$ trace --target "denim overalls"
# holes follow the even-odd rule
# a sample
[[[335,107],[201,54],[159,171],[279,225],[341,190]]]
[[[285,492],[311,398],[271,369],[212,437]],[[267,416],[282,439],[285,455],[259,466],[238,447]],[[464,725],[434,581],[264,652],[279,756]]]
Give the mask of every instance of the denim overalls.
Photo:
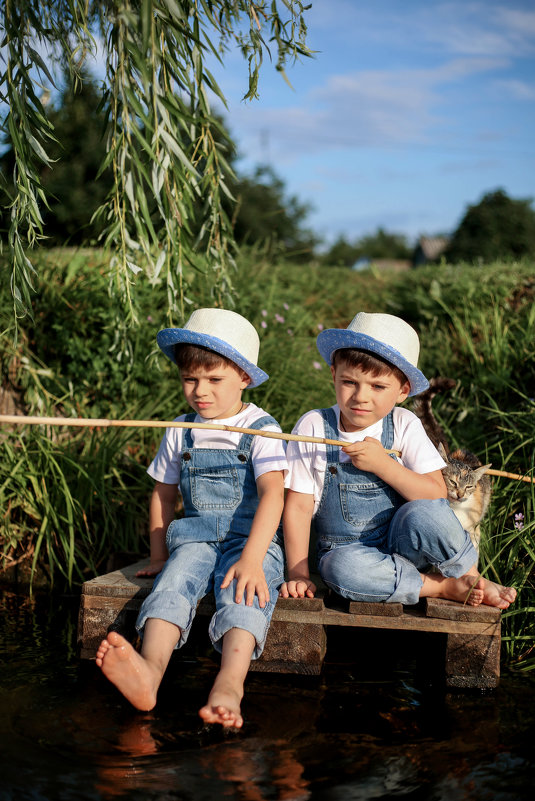
[[[323,493],[313,521],[318,538],[318,564],[322,580],[340,595],[358,601],[383,601],[417,604],[422,583],[421,574],[434,565],[445,576],[461,577],[478,559],[468,535],[462,528],[445,499],[406,501],[391,487],[374,474],[356,469],[351,462],[339,462],[339,446],[327,445],[327,458]],[[320,410],[324,423],[325,439],[339,439],[336,413],[330,408]],[[385,449],[391,449],[394,441],[393,411],[383,419],[381,443]]]
[[[280,530],[275,534],[264,559],[263,568],[270,593],[270,602],[262,609],[255,594],[253,606],[246,606],[244,598],[240,605],[235,602],[235,580],[224,590],[220,586],[228,570],[240,557],[246,542],[259,501],[250,453],[254,434],[243,434],[237,449],[194,448],[191,429],[184,429],[181,459],[180,489],[184,504],[185,517],[174,521],[169,526],[166,537],[169,558],[154,583],[151,593],[143,602],[136,625],[140,634],[148,618],[159,618],[175,624],[182,630],[178,648],[186,642],[198,602],[204,595],[213,590],[217,608],[209,626],[209,635],[215,648],[220,651],[222,636],[233,627],[249,631],[256,638],[255,659],[261,654],[280,586],[284,579],[284,565]],[[277,421],[266,414],[248,427],[259,430]],[[195,414],[186,415],[185,422],[193,422]]]

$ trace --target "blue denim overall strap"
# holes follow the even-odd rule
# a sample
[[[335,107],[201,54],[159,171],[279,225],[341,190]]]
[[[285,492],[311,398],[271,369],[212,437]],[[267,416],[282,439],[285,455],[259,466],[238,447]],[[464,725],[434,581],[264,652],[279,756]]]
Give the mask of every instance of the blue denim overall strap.
[[[216,542],[224,540],[229,531],[248,536],[258,504],[258,495],[250,451],[255,434],[243,434],[236,449],[195,448],[191,429],[185,429],[182,444],[180,489],[184,506],[185,517],[172,522],[167,533],[167,544],[170,551],[175,545],[187,542]],[[265,415],[253,422],[249,427],[259,431],[268,425],[278,425],[272,417]],[[185,422],[194,422],[195,414],[185,416]]]
[[[391,487],[372,473],[357,469],[351,462],[339,462],[340,446],[327,445],[326,465],[323,492],[314,520],[314,526],[318,536],[320,550],[330,543],[340,544],[359,540],[373,544],[384,537],[395,511],[404,503],[404,499]],[[325,437],[329,439],[339,439],[336,415],[332,408],[320,410],[324,423]],[[393,411],[383,419],[383,427],[381,442],[384,448],[391,449],[394,437]]]

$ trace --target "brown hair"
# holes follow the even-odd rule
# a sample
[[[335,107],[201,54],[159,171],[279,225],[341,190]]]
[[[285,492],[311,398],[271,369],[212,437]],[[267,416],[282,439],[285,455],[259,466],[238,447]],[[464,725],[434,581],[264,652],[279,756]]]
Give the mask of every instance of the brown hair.
[[[343,361],[350,367],[358,367],[365,373],[370,373],[375,376],[386,375],[393,375],[399,380],[400,384],[410,383],[406,375],[397,367],[386,360],[370,352],[354,348],[343,348],[335,351],[332,358],[332,363],[335,368]]]
[[[180,371],[204,369],[213,369],[223,365],[227,365],[233,368],[240,374],[247,375],[243,369],[230,359],[210,349],[201,346],[184,343],[179,343],[174,346],[174,353],[175,361]]]

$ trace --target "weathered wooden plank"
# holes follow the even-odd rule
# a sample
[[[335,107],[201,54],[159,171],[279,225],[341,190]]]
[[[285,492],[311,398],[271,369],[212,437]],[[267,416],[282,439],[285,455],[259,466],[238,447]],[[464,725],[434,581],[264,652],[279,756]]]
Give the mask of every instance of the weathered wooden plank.
[[[501,610],[487,605],[471,606],[443,599],[431,598],[425,598],[425,614],[430,617],[469,622],[495,622],[501,619]]]
[[[336,611],[326,608],[323,612],[306,612],[306,618],[308,622],[326,625],[339,626],[424,631],[447,633],[480,634],[488,636],[493,636],[498,623],[453,621],[435,618],[428,618],[417,612],[410,613],[406,611],[401,617],[384,617],[373,615],[359,615]],[[303,622],[303,613],[286,608],[276,609],[274,615],[277,620],[296,623]]]
[[[307,623],[300,625],[297,630],[294,624],[276,620],[272,620],[268,633],[263,654],[259,659],[251,662],[250,671],[257,672],[294,673],[310,675],[320,675],[326,651],[327,639],[324,626]]]
[[[446,685],[451,688],[469,688],[492,689],[498,686],[500,675],[500,649],[501,645],[500,630],[500,622],[497,622],[494,636],[448,634],[445,661],[445,677]]]
[[[385,616],[392,617],[400,617],[403,613],[403,605],[400,603],[385,603],[379,602],[375,603],[369,602],[364,602],[350,601],[348,610],[350,614],[363,615]]]
[[[78,646],[81,659],[94,659],[97,649],[101,642],[111,630],[119,631],[131,641],[135,640],[135,622],[138,612],[137,608],[119,607],[110,603],[110,605],[88,607],[81,605],[79,612],[78,629]]]
[[[305,612],[317,611],[321,611],[325,608],[324,603],[323,593],[320,589],[314,598],[284,598],[280,597],[277,602],[276,609],[292,609]]]
[[[139,592],[143,592],[145,596],[149,594],[153,584],[153,578],[137,577],[136,572],[149,564],[149,560],[143,560],[132,565],[92,579],[84,583],[82,591],[85,595],[89,595],[125,597],[132,596]]]

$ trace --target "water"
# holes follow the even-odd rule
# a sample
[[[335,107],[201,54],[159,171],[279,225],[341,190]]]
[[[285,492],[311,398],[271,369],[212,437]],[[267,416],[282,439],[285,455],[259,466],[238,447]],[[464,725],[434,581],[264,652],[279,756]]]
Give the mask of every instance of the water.
[[[202,726],[196,712],[205,700],[218,667],[201,631],[194,636],[190,649],[174,658],[153,713],[135,712],[91,663],[78,661],[75,649],[77,598],[40,598],[33,605],[25,598],[6,592],[0,594],[0,710],[0,800],[69,801],[128,798],[146,801],[212,801],[216,799],[248,801],[352,801],[402,799],[409,801],[514,801],[532,796],[535,762],[533,736],[535,713],[535,680],[504,676],[497,691],[444,694],[425,673],[426,658],[414,659],[416,639],[406,632],[400,635],[370,632],[350,641],[347,631],[330,639],[329,660],[321,677],[278,676],[252,673],[248,680],[244,705],[245,726],[239,734]]]

